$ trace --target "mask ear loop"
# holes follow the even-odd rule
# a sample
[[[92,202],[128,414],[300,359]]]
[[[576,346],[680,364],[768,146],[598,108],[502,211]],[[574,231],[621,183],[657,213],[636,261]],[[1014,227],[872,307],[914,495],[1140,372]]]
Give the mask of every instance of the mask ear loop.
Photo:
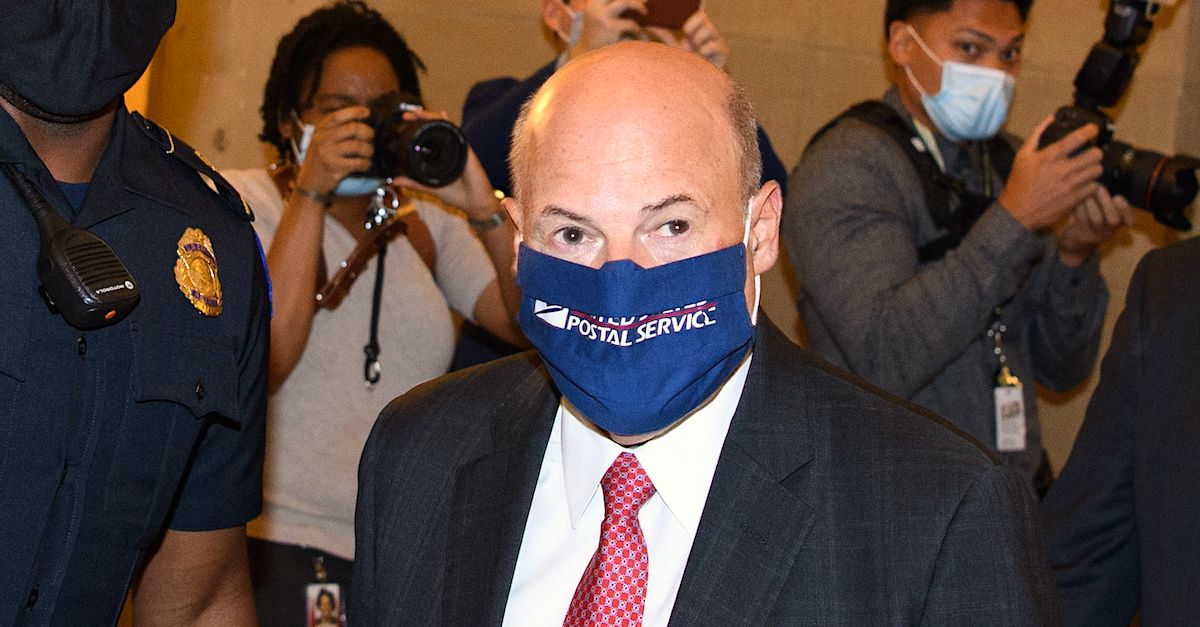
[[[562,0],[558,0],[562,10],[572,17],[572,21],[569,33],[564,34],[559,28],[553,29],[564,42],[567,49],[572,48],[579,40],[581,36],[584,23],[584,15],[582,10],[576,10],[572,9]]]
[[[761,297],[761,275],[756,273],[754,277],[754,286],[755,290],[754,303],[750,313],[751,322],[753,326],[757,326],[757,321]],[[746,215],[744,227],[744,235],[742,244],[746,249],[748,255],[754,255],[748,246],[753,206],[753,197],[747,203]]]
[[[927,56],[941,67],[944,67],[944,61],[935,55],[911,25],[907,24],[905,26],[909,32],[917,42]],[[923,97],[929,97],[929,94],[917,80],[910,67],[905,64],[904,69],[910,81]]]
[[[315,131],[315,126],[305,124],[294,109],[290,112],[293,120],[301,134],[301,138],[298,146],[294,137],[289,137],[289,142],[292,148],[294,157],[296,158],[297,165],[302,165],[303,163],[306,151],[311,140],[312,135]]]

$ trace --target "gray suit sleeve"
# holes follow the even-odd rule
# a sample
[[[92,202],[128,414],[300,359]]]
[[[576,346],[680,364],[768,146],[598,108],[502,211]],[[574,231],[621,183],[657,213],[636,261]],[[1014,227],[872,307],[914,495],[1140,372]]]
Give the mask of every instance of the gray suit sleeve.
[[[806,323],[825,328],[834,347],[825,356],[899,395],[910,396],[931,381],[988,326],[995,307],[1016,293],[1045,249],[1043,243],[997,204],[991,205],[958,246],[941,259],[919,268],[916,238],[921,220],[929,220],[916,170],[901,149],[884,133],[856,120],[843,120],[808,149],[792,175],[782,231],[805,297]]]
[[[1031,492],[1012,472],[1002,466],[992,466],[976,480],[960,502],[947,529],[940,548],[921,621],[921,625],[1059,625],[1061,621]]]
[[[1034,373],[1038,382],[1055,391],[1066,391],[1078,385],[1091,374],[1098,353],[1101,334],[1108,302],[1108,292],[1099,271],[1098,254],[1080,268],[1070,268],[1057,261],[1057,252],[1053,248],[1046,253],[1046,259],[1035,271],[1038,276],[1031,279],[1030,284],[1039,286],[1039,293],[1034,296],[1035,313],[1030,320],[1029,336],[1031,344]]]

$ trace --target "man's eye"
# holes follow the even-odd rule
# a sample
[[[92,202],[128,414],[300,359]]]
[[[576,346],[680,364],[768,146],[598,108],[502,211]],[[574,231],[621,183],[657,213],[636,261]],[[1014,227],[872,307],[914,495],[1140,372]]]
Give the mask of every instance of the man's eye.
[[[1012,48],[1004,51],[1001,56],[1003,60],[1007,63],[1011,63],[1015,62],[1019,60],[1021,56],[1021,50],[1017,48]]]
[[[970,58],[974,58],[980,54],[980,48],[977,44],[969,42],[959,42],[958,47],[964,55]]]
[[[581,243],[585,240],[585,235],[583,231],[577,227],[565,227],[557,232],[558,238],[564,243],[571,245],[576,245]]]
[[[690,228],[690,223],[684,220],[671,220],[660,227],[660,230],[663,235],[672,236],[672,237],[681,235],[687,232]]]

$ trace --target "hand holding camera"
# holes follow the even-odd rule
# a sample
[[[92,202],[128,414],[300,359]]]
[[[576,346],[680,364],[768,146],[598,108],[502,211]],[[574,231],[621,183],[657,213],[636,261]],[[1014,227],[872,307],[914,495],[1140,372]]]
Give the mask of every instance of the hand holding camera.
[[[1170,156],[1151,150],[1140,149],[1115,139],[1112,120],[1103,109],[1115,106],[1127,89],[1141,58],[1139,49],[1149,38],[1155,17],[1161,6],[1173,6],[1175,1],[1110,0],[1103,38],[1094,45],[1074,81],[1075,91],[1073,104],[1059,109],[1052,124],[1041,135],[1043,145],[1051,144],[1076,129],[1089,125],[1100,129],[1092,144],[1102,151],[1102,174],[1100,181],[1112,195],[1123,195],[1135,206],[1151,212],[1159,223],[1178,230],[1190,230],[1191,224],[1184,211],[1194,200],[1200,188],[1197,172],[1200,168],[1200,159],[1187,155]]]
[[[680,28],[678,36],[672,28],[660,26],[646,26],[645,30],[660,42],[689,51],[701,56],[720,69],[724,69],[730,54],[730,46],[704,9],[700,8],[690,15]]]
[[[464,210],[472,219],[483,220],[495,214],[500,209],[499,200],[495,197],[494,189],[475,153],[464,141],[462,157],[464,161],[457,169],[458,174],[448,184],[433,186],[428,179],[421,181],[410,172],[407,176],[403,171],[391,181],[394,186],[414,189],[435,195],[444,202]],[[446,112],[432,112],[421,109],[410,109],[403,112],[402,119],[405,123],[415,123],[425,121],[439,121],[451,126]]]
[[[633,16],[647,13],[647,0],[591,0],[581,9],[574,9],[581,13],[582,17],[575,18],[582,21],[578,38],[567,52],[572,59],[585,53],[617,42],[624,38],[634,36],[640,31],[641,27]]]
[[[1043,132],[1052,121],[1052,117],[1046,119],[1029,137],[1016,155],[1011,175],[998,202],[1030,231],[1038,232],[1059,222],[1080,204],[1097,193],[1102,187],[1097,180],[1102,172],[1100,150],[1094,147],[1079,150],[1097,137],[1098,129],[1091,125],[1076,129],[1058,142],[1039,150],[1038,146]]]
[[[332,195],[339,182],[355,172],[370,170],[374,149],[374,130],[365,120],[369,119],[370,111],[367,107],[357,105],[343,108],[324,116],[315,124],[310,137],[303,137],[307,134],[303,129],[297,150],[300,154],[298,159],[301,163],[295,182],[297,188],[321,195]]]
[[[1132,225],[1135,220],[1133,207],[1124,197],[1112,195],[1102,184],[1096,194],[1086,199],[1076,207],[1062,231],[1058,234],[1057,241],[1059,259],[1063,264],[1073,267],[1079,267],[1087,261],[1098,246],[1110,237],[1122,226]]]

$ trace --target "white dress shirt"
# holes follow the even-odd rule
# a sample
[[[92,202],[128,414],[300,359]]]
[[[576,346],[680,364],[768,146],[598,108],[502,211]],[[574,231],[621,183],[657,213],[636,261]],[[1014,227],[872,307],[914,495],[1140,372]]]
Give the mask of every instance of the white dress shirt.
[[[505,627],[561,626],[581,577],[598,546],[605,507],[599,481],[618,455],[627,451],[635,454],[657,491],[641,508],[638,518],[648,547],[649,575],[643,625],[652,626],[667,625],[702,514],[721,450],[743,389],[751,359],[749,355],[710,401],[662,436],[634,448],[623,448],[578,414],[565,400],[560,405],[543,459],[510,590],[504,620]]]

